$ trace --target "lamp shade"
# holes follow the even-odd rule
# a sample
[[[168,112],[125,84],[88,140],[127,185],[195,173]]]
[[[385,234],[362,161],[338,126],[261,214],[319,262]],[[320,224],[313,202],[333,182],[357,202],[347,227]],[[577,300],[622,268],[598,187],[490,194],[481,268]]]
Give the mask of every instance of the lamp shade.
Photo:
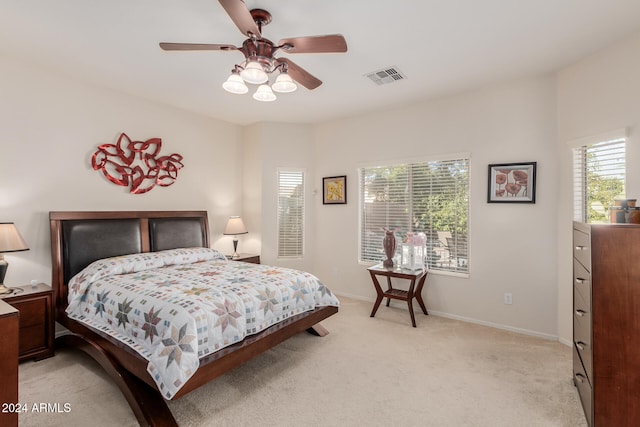
[[[249,233],[241,217],[237,216],[232,216],[228,219],[223,235],[233,235],[244,234]]]
[[[28,245],[26,243],[20,234],[18,230],[13,222],[5,222],[0,224],[0,253],[10,252],[25,251],[29,249]]]

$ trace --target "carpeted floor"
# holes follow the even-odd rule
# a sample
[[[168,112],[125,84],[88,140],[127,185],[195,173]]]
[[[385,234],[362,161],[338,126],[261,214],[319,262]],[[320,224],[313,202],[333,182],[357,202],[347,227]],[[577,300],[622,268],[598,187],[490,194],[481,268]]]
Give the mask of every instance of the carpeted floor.
[[[397,302],[389,308],[382,305],[373,319],[369,317],[371,303],[342,298],[340,313],[322,323],[332,333],[322,338],[303,333],[169,405],[180,426],[492,426],[541,426],[586,426],[576,391],[572,383],[571,349],[559,343],[435,316],[416,315],[417,328],[411,328],[407,310]],[[26,362],[20,365],[20,400],[31,409],[19,417],[20,426],[136,426],[137,422],[119,391],[93,361],[80,352],[61,350],[55,357],[38,362]],[[60,403],[60,412],[32,412],[33,403]]]

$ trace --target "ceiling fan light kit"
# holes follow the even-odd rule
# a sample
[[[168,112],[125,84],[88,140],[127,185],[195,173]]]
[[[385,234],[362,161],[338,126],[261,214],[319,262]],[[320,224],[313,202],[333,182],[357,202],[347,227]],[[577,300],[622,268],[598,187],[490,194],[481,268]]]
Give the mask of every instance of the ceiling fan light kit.
[[[289,38],[280,40],[277,45],[262,36],[262,27],[270,23],[272,18],[268,11],[261,9],[248,9],[242,0],[218,0],[234,23],[247,38],[240,47],[226,44],[160,43],[160,47],[166,51],[184,51],[207,50],[230,51],[237,50],[243,53],[245,60],[240,64],[236,64],[230,76],[222,85],[226,91],[236,94],[246,94],[249,89],[245,83],[260,85],[252,98],[261,101],[275,101],[276,95],[272,92],[287,93],[294,92],[299,84],[310,90],[317,88],[323,82],[287,58],[276,57],[275,54],[280,51],[287,53],[342,53],[348,51],[344,37],[340,34]],[[273,84],[269,87],[269,75],[277,70],[279,73]]]

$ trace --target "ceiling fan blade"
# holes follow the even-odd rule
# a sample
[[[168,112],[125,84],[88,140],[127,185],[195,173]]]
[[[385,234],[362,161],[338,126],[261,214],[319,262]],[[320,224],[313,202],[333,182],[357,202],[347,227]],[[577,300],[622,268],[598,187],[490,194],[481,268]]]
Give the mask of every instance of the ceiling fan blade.
[[[281,49],[288,53],[342,53],[347,51],[347,46],[346,41],[342,35],[335,34],[333,35],[313,36],[288,38],[280,40],[278,45],[282,46]]]
[[[225,44],[207,44],[185,43],[171,43],[161,42],[159,44],[160,48],[166,51],[188,51],[211,50],[220,50],[224,51],[231,50],[239,50],[236,46]]]
[[[260,30],[245,3],[241,0],[219,0],[220,3],[235,24],[244,35],[248,37],[254,36],[260,39],[262,38]]]
[[[300,67],[296,64],[286,58],[277,58],[275,62],[286,64],[288,73],[292,79],[308,89],[312,90],[316,88],[322,84],[322,81],[318,79],[305,70]]]

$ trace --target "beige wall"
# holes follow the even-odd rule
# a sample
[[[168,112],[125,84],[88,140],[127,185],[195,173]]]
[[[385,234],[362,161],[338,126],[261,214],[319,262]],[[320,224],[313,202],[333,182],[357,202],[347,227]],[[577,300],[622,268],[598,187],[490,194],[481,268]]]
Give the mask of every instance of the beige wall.
[[[564,342],[572,342],[572,270],[571,260],[572,184],[571,175],[572,171],[571,150],[567,143],[574,139],[585,138],[625,127],[628,131],[627,148],[627,196],[631,198],[640,198],[640,169],[636,167],[636,159],[640,158],[640,135],[638,131],[640,118],[640,34],[637,34],[560,71],[557,78],[558,138],[558,156],[560,163],[560,176],[558,224],[558,298],[560,310],[558,316],[558,334]]]
[[[5,255],[10,265],[5,282],[9,285],[23,284],[35,279],[51,283],[48,212],[54,210],[130,210],[203,209],[209,211],[213,246],[226,250],[231,247],[231,238],[221,236],[227,216],[242,210],[242,151],[240,127],[77,82],[4,57],[0,57],[0,149],[2,164],[0,171],[0,221],[14,221],[29,244],[30,251]],[[143,195],[130,195],[125,188],[112,184],[90,167],[90,157],[100,143],[114,143],[122,131],[134,140],[162,137],[164,154],[178,153],[184,156],[184,166],[174,184],[165,188],[156,188]]]
[[[313,148],[313,127],[308,125],[268,123],[263,123],[246,127],[245,132],[245,178],[244,187],[248,192],[245,199],[245,213],[250,216],[250,221],[260,226],[261,239],[258,243],[253,236],[247,235],[249,248],[255,252],[261,253],[261,259],[263,263],[305,270],[312,270],[315,260],[314,253],[316,246],[313,241],[315,216],[313,207],[316,197],[314,193],[315,163]],[[304,169],[306,178],[305,187],[305,203],[308,208],[305,212],[305,256],[300,259],[277,259],[277,198],[278,190],[277,173],[280,168]]]
[[[435,101],[420,103],[400,109],[327,123],[317,127],[316,156],[317,182],[324,176],[347,174],[348,178],[348,205],[324,206],[316,200],[316,258],[313,271],[334,291],[353,297],[374,300],[374,291],[365,266],[358,263],[358,168],[363,162],[392,161],[396,159],[422,158],[461,152],[471,153],[470,180],[470,278],[464,278],[433,274],[427,279],[425,295],[428,307],[434,313],[549,337],[556,337],[557,295],[555,274],[556,266],[556,209],[557,165],[555,157],[555,81],[552,75],[501,84]],[[487,204],[487,164],[538,161],[537,195],[535,204]],[[513,305],[505,305],[502,298],[505,292],[513,293]]]

